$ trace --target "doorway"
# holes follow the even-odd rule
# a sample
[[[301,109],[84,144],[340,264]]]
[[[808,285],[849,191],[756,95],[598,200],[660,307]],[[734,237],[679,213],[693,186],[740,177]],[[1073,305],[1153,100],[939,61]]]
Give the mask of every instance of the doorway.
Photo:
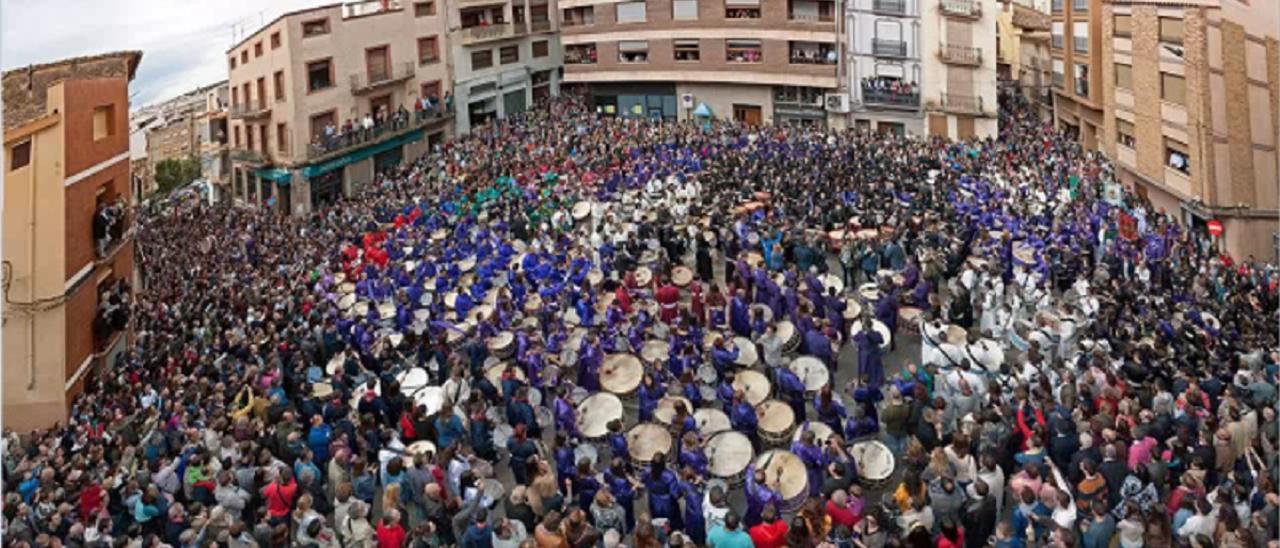
[[[974,118],[965,116],[960,116],[956,118],[957,134],[957,139],[963,140],[973,138],[975,134],[975,122]]]
[[[389,116],[391,112],[391,94],[381,95],[370,99],[370,111],[377,121]]]
[[[734,120],[740,122],[750,125],[760,125],[762,122],[762,110],[760,106],[749,105],[733,104]]]

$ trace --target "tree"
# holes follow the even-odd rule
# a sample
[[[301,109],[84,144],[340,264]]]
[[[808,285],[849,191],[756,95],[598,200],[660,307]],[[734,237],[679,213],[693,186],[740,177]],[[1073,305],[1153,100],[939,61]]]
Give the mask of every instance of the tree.
[[[158,189],[158,194],[162,196],[193,181],[200,175],[201,167],[199,161],[194,158],[171,158],[159,162],[155,168],[155,178]]]

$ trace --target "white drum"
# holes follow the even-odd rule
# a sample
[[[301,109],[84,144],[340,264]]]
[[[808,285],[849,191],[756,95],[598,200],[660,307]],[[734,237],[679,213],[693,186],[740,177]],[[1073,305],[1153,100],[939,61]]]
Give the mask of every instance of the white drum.
[[[427,386],[429,379],[426,370],[418,367],[413,367],[397,375],[397,380],[400,386],[401,392],[411,396],[414,392]]]
[[[815,357],[809,356],[800,356],[793,360],[788,366],[800,379],[805,387],[805,391],[809,393],[813,393],[818,391],[829,382],[830,376],[829,370],[821,360]]]
[[[755,345],[750,339],[743,337],[734,337],[732,342],[739,352],[739,355],[735,363],[740,366],[749,368],[756,366],[759,360]]]
[[[850,454],[857,464],[860,480],[864,487],[871,489],[880,489],[886,486],[893,474],[896,463],[895,457],[885,445],[878,441],[871,440],[855,443],[850,448]]]
[[[702,408],[693,412],[693,416],[698,429],[699,434],[704,438],[708,438],[720,432],[732,429],[731,422],[727,414],[720,409],[712,408]]]
[[[882,339],[881,348],[886,349],[891,345],[892,339],[892,334],[886,325],[878,319],[872,319],[872,328],[881,335]],[[851,338],[856,336],[862,331],[863,326],[861,321],[855,321],[850,329],[850,334]]]

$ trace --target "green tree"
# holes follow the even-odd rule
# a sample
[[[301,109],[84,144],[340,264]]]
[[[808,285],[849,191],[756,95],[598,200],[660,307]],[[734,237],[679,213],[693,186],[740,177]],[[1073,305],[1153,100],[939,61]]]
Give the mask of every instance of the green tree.
[[[155,170],[155,177],[158,188],[158,195],[162,196],[193,181],[200,175],[201,167],[199,161],[194,158],[170,158],[157,163]]]

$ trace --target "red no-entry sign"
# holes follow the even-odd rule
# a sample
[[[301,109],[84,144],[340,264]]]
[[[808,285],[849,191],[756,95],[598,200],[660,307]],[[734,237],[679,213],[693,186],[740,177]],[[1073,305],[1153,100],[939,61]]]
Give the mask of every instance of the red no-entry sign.
[[[1223,225],[1220,221],[1215,219],[1207,222],[1207,229],[1209,233],[1213,236],[1217,237],[1222,235],[1224,231]]]

